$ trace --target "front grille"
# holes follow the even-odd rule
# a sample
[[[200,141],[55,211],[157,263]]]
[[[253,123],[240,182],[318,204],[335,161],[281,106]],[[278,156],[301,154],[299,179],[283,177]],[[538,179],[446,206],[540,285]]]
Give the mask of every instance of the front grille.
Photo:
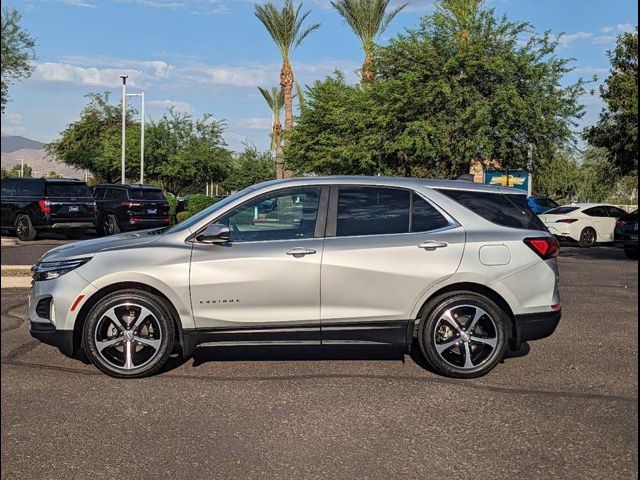
[[[52,298],[50,297],[40,299],[37,305],[35,310],[38,317],[46,319],[51,320],[50,315],[50,309]]]

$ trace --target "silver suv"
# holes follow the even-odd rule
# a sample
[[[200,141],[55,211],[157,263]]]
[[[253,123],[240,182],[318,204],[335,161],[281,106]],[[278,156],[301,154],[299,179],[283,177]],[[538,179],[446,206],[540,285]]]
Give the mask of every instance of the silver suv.
[[[561,317],[557,263],[558,243],[528,207],[526,196],[514,191],[467,182],[375,177],[314,177],[262,183],[246,189],[171,228],[130,233],[65,245],[51,250],[34,267],[29,312],[31,335],[72,355],[82,348],[95,367],[115,377],[142,377],[159,371],[173,352],[189,357],[197,345],[352,344],[396,345],[407,349],[416,344],[434,371],[450,377],[470,378],[486,374],[502,359],[508,348],[517,349],[522,342],[546,337],[554,331]]]

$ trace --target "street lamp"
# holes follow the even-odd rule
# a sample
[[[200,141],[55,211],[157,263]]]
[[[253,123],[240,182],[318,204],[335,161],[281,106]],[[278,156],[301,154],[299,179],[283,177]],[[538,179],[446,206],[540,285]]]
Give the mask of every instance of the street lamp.
[[[122,128],[121,151],[121,183],[126,184],[125,167],[125,155],[126,133],[126,96],[127,98],[126,89],[126,81],[129,75],[123,74],[119,76],[122,80]]]
[[[141,97],[141,135],[140,140],[141,144],[140,155],[140,184],[144,184],[144,151],[145,145],[144,141],[145,127],[145,95],[144,90],[143,92],[126,94],[126,96],[131,97]]]

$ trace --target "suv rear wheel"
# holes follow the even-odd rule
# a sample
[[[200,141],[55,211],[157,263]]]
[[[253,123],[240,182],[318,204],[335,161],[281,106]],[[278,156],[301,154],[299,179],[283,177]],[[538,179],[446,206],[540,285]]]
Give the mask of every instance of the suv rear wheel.
[[[19,214],[16,218],[15,225],[17,239],[24,241],[31,241],[36,239],[37,232],[27,214]]]
[[[83,348],[91,362],[99,369],[110,376],[121,378],[138,378],[151,375],[159,371],[165,364],[173,349],[175,334],[173,321],[168,307],[163,299],[149,293],[137,290],[126,290],[109,294],[102,299],[91,309],[83,328]]]
[[[424,307],[419,326],[418,337],[421,349],[431,367],[439,374],[455,378],[474,378],[484,375],[494,368],[503,358],[508,346],[509,318],[492,300],[473,292],[454,292],[441,295],[435,298]]]

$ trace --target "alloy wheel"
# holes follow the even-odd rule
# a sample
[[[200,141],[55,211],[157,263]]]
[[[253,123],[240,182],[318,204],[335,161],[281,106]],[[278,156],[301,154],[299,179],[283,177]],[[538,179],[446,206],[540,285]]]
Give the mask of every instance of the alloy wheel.
[[[143,305],[128,302],[120,304],[111,308],[102,315],[96,326],[94,338],[96,348],[100,356],[112,366],[121,369],[130,370],[142,367],[152,361],[159,352],[162,341],[162,328],[155,314]]]
[[[478,306],[470,305],[458,305],[443,312],[438,319],[433,330],[433,339],[435,348],[440,358],[451,366],[460,369],[469,370],[474,369],[488,362],[494,355],[498,342],[498,329],[494,320],[487,312]]]
[[[19,239],[27,238],[28,234],[29,226],[28,227],[27,220],[23,217],[21,217],[18,221],[16,225],[16,232]]]

